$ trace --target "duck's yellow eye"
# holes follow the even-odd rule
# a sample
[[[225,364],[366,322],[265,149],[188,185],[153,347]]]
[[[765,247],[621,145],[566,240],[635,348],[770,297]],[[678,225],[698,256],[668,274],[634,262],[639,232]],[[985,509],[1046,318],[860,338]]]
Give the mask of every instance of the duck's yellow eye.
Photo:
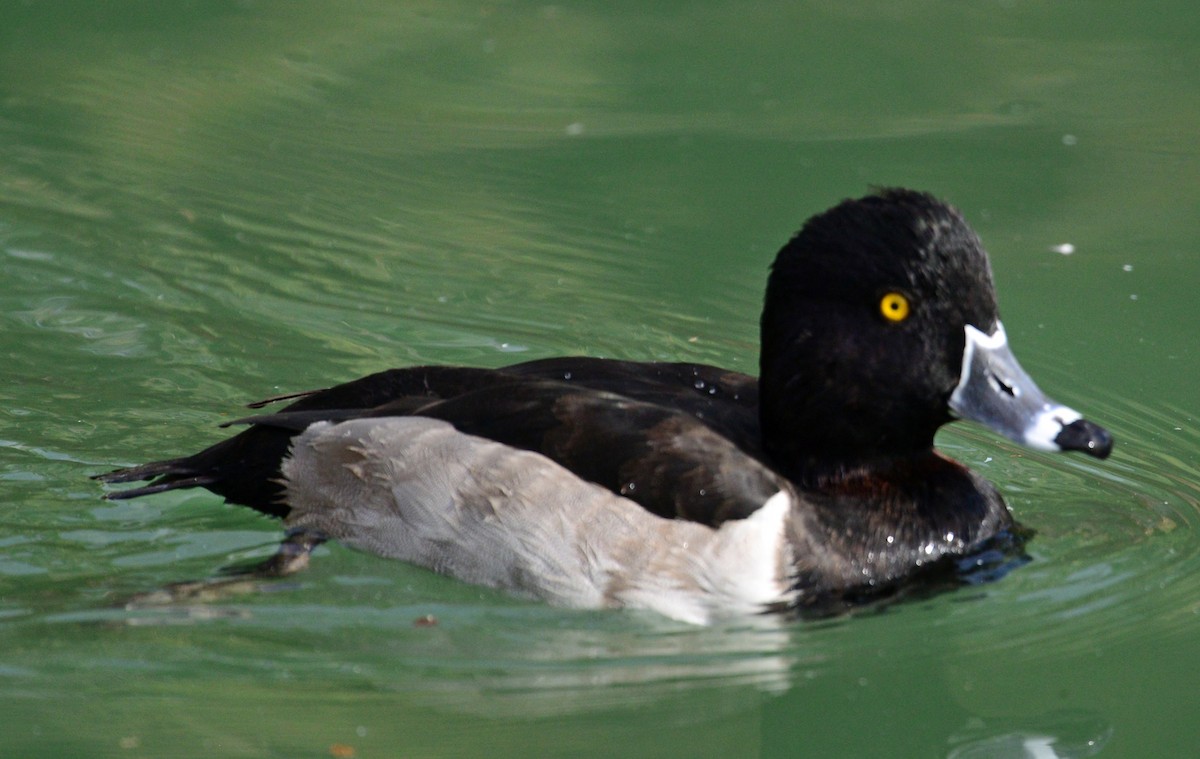
[[[908,299],[902,294],[895,292],[889,292],[883,296],[880,302],[880,310],[885,319],[892,322],[900,322],[907,318],[910,312],[910,305]]]

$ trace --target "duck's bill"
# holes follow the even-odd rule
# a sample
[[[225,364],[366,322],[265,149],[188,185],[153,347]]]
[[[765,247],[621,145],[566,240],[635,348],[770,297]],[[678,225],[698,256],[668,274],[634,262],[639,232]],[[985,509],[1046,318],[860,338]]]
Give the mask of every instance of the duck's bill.
[[[1036,449],[1052,451],[1080,451],[1099,458],[1107,458],[1113,447],[1112,437],[1105,429],[1083,418],[1079,412],[1048,399],[1019,364],[1009,348],[1003,326],[999,324],[991,336],[970,325],[966,326],[966,343],[960,380],[950,397],[949,407],[959,417],[976,421],[1015,441]]]

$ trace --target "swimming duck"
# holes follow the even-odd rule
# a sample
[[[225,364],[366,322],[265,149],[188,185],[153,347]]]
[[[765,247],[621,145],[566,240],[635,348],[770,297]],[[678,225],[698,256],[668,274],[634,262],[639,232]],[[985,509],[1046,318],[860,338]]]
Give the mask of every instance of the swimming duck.
[[[934,433],[955,419],[970,419],[1030,448],[1108,456],[1113,444],[1108,432],[1045,396],[1014,358],[998,315],[989,262],[980,240],[957,210],[927,193],[889,188],[814,215],[779,252],[770,271],[762,317],[759,378],[700,364],[637,362],[580,357],[538,360],[495,369],[437,366],[392,369],[329,388],[260,402],[293,401],[282,410],[237,420],[249,428],[198,453],[97,475],[108,484],[152,479],[151,484],[105,495],[114,500],[197,486],[284,521],[293,555],[329,539],[476,583],[567,606],[647,608],[690,623],[774,609],[818,606],[901,585],[926,569],[970,556],[1013,530],[1013,518],[996,488],[977,474],[933,450]]]

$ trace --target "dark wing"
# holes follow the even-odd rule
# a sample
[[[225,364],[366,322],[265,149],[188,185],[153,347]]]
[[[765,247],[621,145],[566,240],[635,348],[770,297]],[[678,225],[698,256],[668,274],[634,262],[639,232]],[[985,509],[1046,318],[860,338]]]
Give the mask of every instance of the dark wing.
[[[596,483],[639,503],[656,514],[712,524],[747,516],[786,485],[779,476],[692,414],[672,408],[570,383],[545,380],[526,380],[492,386],[417,408],[412,414],[448,421],[461,431],[543,454],[582,478]]]
[[[603,391],[690,414],[752,456],[761,457],[758,409],[758,378],[712,366],[686,363],[637,362],[581,357],[570,357],[532,361],[508,367],[503,370],[507,374],[566,382],[570,384]]]
[[[494,370],[450,367],[420,367],[387,371],[305,396],[278,413],[248,417],[249,429],[194,455],[125,469],[98,477],[107,482],[127,482],[155,478],[151,485],[110,494],[109,498],[127,498],[170,489],[203,486],[233,501],[279,517],[287,514],[277,476],[293,435],[317,421],[338,421],[366,416],[422,415],[449,421],[462,431],[547,455],[578,475],[637,501],[655,513],[713,524],[748,515],[784,485],[781,479],[757,460],[757,389],[753,378],[710,367],[686,364],[644,364],[594,359],[550,359]]]
[[[284,517],[288,512],[279,478],[280,464],[289,451],[292,435],[301,430],[280,425],[255,424],[245,431],[192,455],[135,466],[100,475],[95,478],[109,484],[153,480],[150,485],[106,494],[108,499],[125,499],[175,489],[204,487],[232,502],[247,506],[267,514]],[[409,401],[419,405],[503,380],[496,370],[434,366],[387,370],[324,390],[300,394],[299,399],[285,408],[285,412],[307,412],[310,423],[323,420],[336,421],[366,415],[371,409],[389,402],[402,403]]]

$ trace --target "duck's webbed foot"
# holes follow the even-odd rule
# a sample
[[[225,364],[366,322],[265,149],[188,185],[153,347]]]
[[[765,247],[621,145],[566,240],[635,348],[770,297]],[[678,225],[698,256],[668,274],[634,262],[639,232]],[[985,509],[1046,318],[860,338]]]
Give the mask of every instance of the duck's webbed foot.
[[[324,534],[310,530],[299,529],[288,532],[275,554],[263,561],[248,566],[228,568],[222,571],[221,576],[205,579],[172,583],[159,589],[134,595],[120,604],[127,610],[190,603],[212,602],[264,590],[264,581],[290,576],[307,568],[312,551],[327,539]]]
[[[327,540],[327,536],[320,532],[305,528],[296,528],[288,531],[275,554],[258,564],[243,568],[235,568],[228,570],[231,578],[251,576],[260,579],[265,579],[289,576],[307,568],[312,551]]]

